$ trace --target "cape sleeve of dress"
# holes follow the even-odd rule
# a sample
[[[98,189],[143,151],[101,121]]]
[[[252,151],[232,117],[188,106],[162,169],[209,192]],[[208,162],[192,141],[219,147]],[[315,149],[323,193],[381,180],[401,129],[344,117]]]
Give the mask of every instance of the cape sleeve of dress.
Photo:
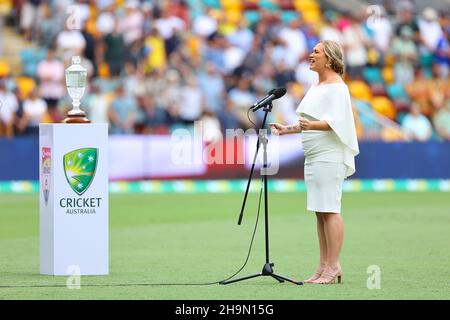
[[[327,86],[318,90],[320,86],[310,89],[297,110],[298,114],[305,113],[319,120],[326,121],[339,138],[345,147],[344,163],[347,167],[347,177],[353,174],[355,171],[354,157],[359,153],[359,149],[353,115],[350,94],[347,86],[344,84]]]

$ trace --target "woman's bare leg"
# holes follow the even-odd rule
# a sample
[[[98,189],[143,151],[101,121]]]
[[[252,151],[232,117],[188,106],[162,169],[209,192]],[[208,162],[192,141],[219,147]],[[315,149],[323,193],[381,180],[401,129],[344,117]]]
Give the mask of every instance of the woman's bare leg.
[[[317,279],[314,283],[328,283],[332,281],[334,277],[341,274],[341,269],[339,261],[339,258],[343,243],[344,235],[344,226],[343,219],[341,214],[331,213],[323,213],[324,229],[325,236],[327,245],[327,268],[322,274],[321,278]]]
[[[323,213],[325,236],[327,240],[327,260],[328,266],[334,268],[339,267],[339,258],[343,243],[344,235],[344,226],[343,219],[341,214],[331,213]]]
[[[320,255],[319,266],[317,267],[315,273],[308,279],[304,281],[306,282],[310,282],[318,279],[325,268],[326,268],[327,264],[327,255],[328,257],[327,249],[327,245],[324,227],[324,218],[321,213],[317,212],[316,211],[317,227],[317,231],[319,243]]]

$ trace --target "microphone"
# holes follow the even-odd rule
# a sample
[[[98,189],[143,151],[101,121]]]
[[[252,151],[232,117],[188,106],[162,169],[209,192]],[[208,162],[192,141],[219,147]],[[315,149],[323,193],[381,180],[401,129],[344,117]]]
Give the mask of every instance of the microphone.
[[[285,95],[287,90],[283,87],[279,87],[281,88],[275,88],[269,91],[269,93],[262,99],[254,104],[253,105],[250,109],[254,112],[260,108],[265,106],[265,105],[269,104],[274,100],[279,98]]]

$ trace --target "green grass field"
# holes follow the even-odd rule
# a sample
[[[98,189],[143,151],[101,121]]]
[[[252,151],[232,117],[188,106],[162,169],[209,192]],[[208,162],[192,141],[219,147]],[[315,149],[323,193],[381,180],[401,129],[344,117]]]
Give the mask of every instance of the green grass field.
[[[297,299],[450,299],[450,193],[346,193],[342,199],[346,233],[341,262],[344,272],[344,283],[340,285],[305,285],[279,284],[271,278],[263,277],[225,286],[218,285],[200,286],[132,285],[147,283],[211,282],[225,278],[235,272],[245,260],[255,221],[258,195],[251,193],[242,227],[236,224],[243,194],[219,194],[110,195],[110,276],[82,277],[80,290],[45,286],[54,285],[65,286],[67,278],[39,275],[39,220],[38,195],[0,195],[0,299]],[[314,214],[305,211],[306,193],[271,193],[270,198],[270,253],[277,273],[297,279],[304,279],[312,273],[318,260],[318,252]],[[263,218],[262,213],[250,261],[240,276],[259,272],[265,261]],[[381,267],[381,289],[368,290],[366,284],[368,278],[367,269],[371,264]],[[2,287],[9,286],[44,286],[40,287]]]

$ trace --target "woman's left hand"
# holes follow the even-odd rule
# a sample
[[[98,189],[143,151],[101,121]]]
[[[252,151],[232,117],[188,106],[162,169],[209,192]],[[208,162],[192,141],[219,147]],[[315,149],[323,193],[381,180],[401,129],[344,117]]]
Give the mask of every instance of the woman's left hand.
[[[303,130],[311,130],[312,125],[311,121],[310,121],[305,118],[303,118],[301,117],[299,121],[300,127]]]

